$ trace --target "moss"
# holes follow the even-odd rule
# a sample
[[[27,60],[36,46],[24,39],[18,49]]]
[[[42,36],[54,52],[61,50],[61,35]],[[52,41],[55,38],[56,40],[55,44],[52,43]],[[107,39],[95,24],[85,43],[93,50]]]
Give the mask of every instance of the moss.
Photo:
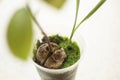
[[[63,47],[67,55],[67,58],[63,64],[61,68],[65,68],[70,66],[74,64],[76,61],[77,63],[77,59],[78,61],[80,57],[80,50],[76,42],[71,42],[71,44],[69,44],[69,39],[66,37],[61,36],[57,35],[52,35],[54,36],[50,36],[50,38],[49,38],[51,42],[55,42],[56,43],[61,47]]]
[[[71,66],[72,65],[79,60],[80,56],[80,50],[76,42],[71,42],[69,45],[69,38],[67,37],[65,37],[57,35],[53,35],[49,37],[49,40],[52,42],[57,43],[60,47],[64,48],[65,51],[67,55],[67,59],[66,59],[61,67],[61,68],[65,68]],[[34,56],[33,60],[34,59],[37,52],[37,50],[40,45],[41,44],[39,40],[38,40],[34,49],[33,50]]]

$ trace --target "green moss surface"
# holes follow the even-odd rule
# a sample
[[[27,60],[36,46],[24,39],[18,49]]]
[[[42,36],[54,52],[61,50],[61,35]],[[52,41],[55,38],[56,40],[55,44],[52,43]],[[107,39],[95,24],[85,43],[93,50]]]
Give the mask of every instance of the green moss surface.
[[[49,40],[52,42],[57,43],[60,47],[64,48],[65,51],[67,55],[67,57],[62,66],[61,67],[61,68],[65,68],[71,66],[72,65],[79,60],[80,56],[80,49],[76,42],[72,41],[74,42],[69,43],[69,38],[67,37],[57,35],[53,35],[49,37]],[[34,55],[36,55],[37,51],[37,50],[40,45],[41,44],[39,40],[38,40],[34,49],[33,50]]]

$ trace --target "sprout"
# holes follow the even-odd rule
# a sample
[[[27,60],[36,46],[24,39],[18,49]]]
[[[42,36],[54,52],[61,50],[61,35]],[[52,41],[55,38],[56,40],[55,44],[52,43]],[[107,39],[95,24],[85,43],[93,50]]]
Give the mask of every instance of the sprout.
[[[102,5],[106,0],[103,0],[99,1],[99,2],[87,15],[80,21],[78,25],[76,25],[77,17],[79,8],[79,4],[80,0],[76,0],[76,14],[74,23],[71,35],[70,36],[70,42],[72,38],[77,29],[79,28],[81,24],[93,15]]]

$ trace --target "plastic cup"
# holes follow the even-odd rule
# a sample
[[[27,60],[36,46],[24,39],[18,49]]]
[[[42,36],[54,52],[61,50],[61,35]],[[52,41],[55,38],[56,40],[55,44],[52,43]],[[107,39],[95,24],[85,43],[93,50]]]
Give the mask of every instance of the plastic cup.
[[[79,63],[81,60],[83,56],[84,46],[83,48],[84,45],[83,44],[84,42],[82,37],[79,38],[81,39],[76,39],[75,41],[77,42],[79,47],[80,47],[80,56],[81,54],[80,58],[77,62],[70,66],[66,68],[60,69],[49,69],[39,65],[38,64],[34,62],[36,68],[41,78],[41,80],[75,80],[75,77],[76,73]]]

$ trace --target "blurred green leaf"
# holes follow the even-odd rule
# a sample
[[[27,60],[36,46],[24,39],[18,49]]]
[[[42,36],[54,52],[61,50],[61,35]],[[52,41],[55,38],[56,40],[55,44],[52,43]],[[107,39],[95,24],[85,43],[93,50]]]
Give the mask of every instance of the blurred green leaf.
[[[8,26],[7,33],[7,38],[8,44],[13,54],[18,57],[24,60],[26,60],[28,57],[30,53],[31,46],[33,34],[32,27],[32,21],[27,10],[28,9],[23,8],[21,9],[17,11],[16,11],[11,20]]]
[[[43,0],[48,3],[54,7],[60,9],[62,7],[66,0]]]

